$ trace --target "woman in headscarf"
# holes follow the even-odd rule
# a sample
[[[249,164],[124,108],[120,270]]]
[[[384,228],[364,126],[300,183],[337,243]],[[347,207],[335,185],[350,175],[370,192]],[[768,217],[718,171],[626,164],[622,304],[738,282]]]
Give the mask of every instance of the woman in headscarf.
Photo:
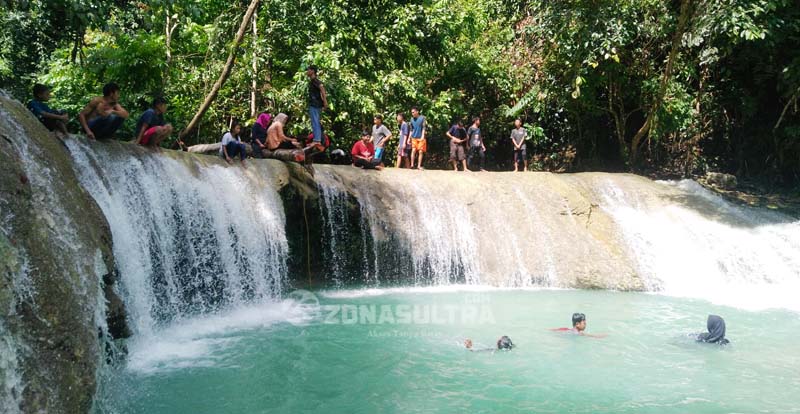
[[[288,116],[283,113],[279,113],[273,121],[272,125],[268,128],[267,135],[267,149],[274,151],[278,149],[299,149],[301,146],[297,140],[286,136],[284,132],[284,128],[288,122]]]
[[[697,342],[712,343],[721,345],[725,345],[729,343],[728,339],[725,338],[726,326],[723,318],[717,315],[708,315],[707,328],[708,332],[697,335]]]
[[[251,133],[253,154],[257,158],[263,158],[263,150],[267,148],[267,130],[271,121],[271,115],[267,113],[261,113],[258,117],[256,122],[252,127]]]

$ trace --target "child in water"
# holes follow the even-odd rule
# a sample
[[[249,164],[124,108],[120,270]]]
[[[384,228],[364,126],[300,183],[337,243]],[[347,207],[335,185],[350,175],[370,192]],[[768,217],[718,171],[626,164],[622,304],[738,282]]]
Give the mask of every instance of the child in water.
[[[473,352],[491,351],[500,350],[511,350],[514,346],[512,342],[508,336],[501,336],[497,341],[496,348],[473,349],[473,343],[471,339],[467,338],[464,342],[465,348]]]
[[[587,325],[586,318],[585,314],[581,313],[574,313],[572,316],[572,328],[556,328],[550,329],[551,331],[562,332],[566,332],[589,337],[599,338],[603,338],[608,335],[602,334],[593,335],[585,332]]]

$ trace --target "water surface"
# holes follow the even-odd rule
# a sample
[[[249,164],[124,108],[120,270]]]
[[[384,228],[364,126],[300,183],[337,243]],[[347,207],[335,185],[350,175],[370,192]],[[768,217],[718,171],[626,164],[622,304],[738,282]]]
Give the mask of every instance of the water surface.
[[[449,287],[438,289],[385,289],[315,292],[323,310],[317,313],[313,297],[239,309],[228,313],[181,321],[148,337],[135,338],[129,345],[130,354],[126,365],[106,373],[97,406],[97,412],[142,413],[296,413],[455,412],[716,413],[797,412],[800,408],[800,396],[790,391],[800,389],[800,359],[794,349],[800,324],[796,313],[783,310],[745,311],[701,301],[648,294],[593,291],[505,290],[470,287]],[[725,317],[732,346],[720,347],[694,343],[686,334],[703,330],[709,312]],[[568,326],[572,312],[586,312],[590,333],[607,333],[607,338],[597,339],[552,332],[548,328]],[[461,344],[464,338],[471,337],[478,347],[490,347],[500,335],[509,335],[518,347],[510,352],[468,352]],[[330,309],[347,309],[345,316],[332,314]],[[409,309],[411,323],[403,323]]]

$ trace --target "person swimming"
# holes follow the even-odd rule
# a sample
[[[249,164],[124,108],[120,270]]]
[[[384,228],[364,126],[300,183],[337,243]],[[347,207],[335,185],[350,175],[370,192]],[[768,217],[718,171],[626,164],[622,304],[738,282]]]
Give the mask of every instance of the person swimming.
[[[465,339],[464,344],[465,348],[473,352],[493,351],[500,350],[510,350],[515,346],[509,337],[504,335],[498,339],[496,344],[496,348],[491,348],[473,349],[473,342],[470,338]]]
[[[508,336],[502,336],[497,342],[497,349],[500,350],[511,350],[514,346],[511,340]]]
[[[724,319],[717,315],[709,315],[707,321],[707,328],[708,332],[697,334],[696,340],[697,342],[710,343],[721,345],[729,344],[729,340],[725,338],[726,330],[726,325]]]
[[[585,314],[581,313],[574,313],[572,316],[572,328],[565,328],[567,327],[549,329],[552,331],[561,332],[567,332],[583,336],[598,338],[603,338],[607,335],[603,334],[592,335],[585,332],[587,326],[587,322]]]

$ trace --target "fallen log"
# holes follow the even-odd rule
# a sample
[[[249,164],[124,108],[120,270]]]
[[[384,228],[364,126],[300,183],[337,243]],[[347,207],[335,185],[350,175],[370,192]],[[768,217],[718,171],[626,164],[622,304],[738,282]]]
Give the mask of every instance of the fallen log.
[[[280,149],[273,151],[264,149],[262,152],[264,158],[276,159],[291,162],[303,162],[305,159],[305,155],[302,149]],[[220,143],[214,143],[210,144],[200,144],[191,146],[187,150],[188,152],[193,153],[219,156],[219,153],[221,145]],[[254,153],[251,145],[246,144],[247,155],[253,157],[257,156]]]

